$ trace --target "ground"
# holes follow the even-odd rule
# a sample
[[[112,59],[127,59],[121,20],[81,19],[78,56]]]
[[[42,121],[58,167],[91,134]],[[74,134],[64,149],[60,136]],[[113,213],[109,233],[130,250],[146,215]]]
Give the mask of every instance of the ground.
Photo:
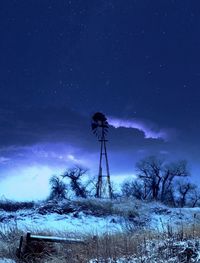
[[[150,262],[200,262],[199,244],[200,242],[200,208],[171,208],[156,202],[141,202],[134,200],[123,199],[112,201],[101,201],[94,199],[86,200],[80,199],[75,201],[55,202],[40,202],[36,204],[30,209],[17,209],[17,211],[10,211],[0,210],[0,223],[1,233],[6,233],[0,235],[4,238],[11,229],[17,229],[19,235],[27,232],[49,234],[53,233],[59,236],[73,236],[92,240],[96,235],[98,238],[98,256],[96,260],[95,253],[91,253],[89,260],[72,262],[107,262],[111,263],[115,262],[120,263],[131,262],[135,263]],[[5,263],[12,263],[12,261],[6,261],[5,256],[7,252],[5,254],[1,253]],[[104,252],[104,246],[108,248],[108,243],[110,247],[108,251]],[[63,262],[58,261],[44,261],[47,262]],[[127,243],[127,248],[123,245]],[[106,257],[108,261],[104,261]],[[191,261],[183,261],[187,259]]]
[[[63,209],[67,203],[59,202],[55,204],[50,202],[48,203],[49,205],[42,203],[36,204],[34,208],[30,209],[22,209],[10,212],[6,212],[2,208],[0,211],[0,225],[17,225],[19,229],[26,230],[33,230],[37,228],[46,229],[50,229],[58,231],[75,232],[82,234],[94,233],[101,234],[109,232],[114,232],[123,231],[127,222],[133,223],[133,227],[144,227],[161,231],[164,231],[169,226],[173,227],[182,225],[198,223],[200,222],[200,207],[190,208],[171,208],[157,202],[151,202],[147,203],[136,201],[129,201],[124,200],[120,203],[114,202],[109,202],[110,207],[103,209],[104,201],[98,206],[96,199],[88,201],[83,199],[78,201],[68,203],[67,212]],[[108,206],[106,202],[104,206]]]

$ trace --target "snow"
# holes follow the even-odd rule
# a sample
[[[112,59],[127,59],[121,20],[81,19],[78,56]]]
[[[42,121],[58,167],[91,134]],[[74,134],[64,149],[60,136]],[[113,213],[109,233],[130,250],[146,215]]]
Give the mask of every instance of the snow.
[[[140,262],[147,263],[164,263],[191,262],[200,262],[200,252],[199,241],[195,239],[191,240],[183,241],[174,241],[172,237],[172,239],[161,240],[157,241],[155,240],[151,241],[147,241],[145,244],[141,244],[141,253],[142,254],[130,256],[123,256],[115,260],[111,258],[110,258],[105,262],[110,263],[128,263],[126,262],[133,263],[142,263]],[[187,259],[187,249],[190,249],[191,253],[191,256],[189,262]],[[102,261],[98,259],[92,259],[87,263],[97,263]]]
[[[117,213],[109,216],[99,216],[89,213],[89,210],[80,210],[80,207],[73,206],[74,211],[69,213],[61,214],[53,212],[45,212],[48,210],[42,210],[47,214],[40,214],[38,209],[26,210],[20,210],[16,212],[6,212],[2,210],[0,212],[0,224],[1,230],[11,227],[17,227],[25,232],[45,232],[49,235],[49,231],[56,236],[65,237],[78,238],[84,238],[84,235],[102,235],[105,233],[116,233],[130,230],[134,232],[137,227],[142,227],[140,228],[156,231],[163,234],[161,239],[153,240],[148,241],[145,248],[141,246],[141,253],[140,257],[133,255],[128,258],[124,255],[120,256],[117,260],[108,259],[108,263],[116,262],[117,263],[123,263],[127,262],[132,263],[138,263],[142,262],[146,263],[155,262],[160,262],[165,263],[169,262],[174,263],[179,262],[179,258],[187,248],[192,248],[196,260],[190,262],[200,262],[200,240],[198,239],[181,241],[166,239],[165,236],[169,238],[169,230],[174,233],[184,227],[194,226],[194,232],[196,226],[198,227],[200,220],[200,208],[171,208],[157,202],[147,203],[143,202],[131,203],[114,203],[114,210]],[[15,263],[14,261],[7,259],[1,259],[0,263]],[[176,249],[176,253],[167,259],[167,255],[171,253],[172,247]],[[92,263],[101,262],[94,258],[87,263]],[[155,258],[164,256],[159,261]],[[127,224],[130,224],[132,228],[128,229]],[[137,225],[139,220],[139,223],[144,222],[144,224]],[[168,236],[164,234],[168,232]],[[118,213],[122,211],[125,213]]]
[[[46,230],[55,232],[60,231],[68,233],[79,234],[90,234],[94,235],[107,233],[110,232],[115,232],[122,231],[121,222],[122,224],[122,219],[118,216],[114,221],[112,216],[104,217],[98,217],[87,215],[81,212],[77,215],[79,216],[75,218],[73,214],[61,215],[54,213],[49,214],[45,215],[35,214],[30,211],[28,214],[26,210],[14,213],[7,213],[7,216],[10,217],[9,222],[1,223],[0,222],[0,226],[4,227],[4,225],[9,226],[16,226],[20,229],[27,231],[32,231],[36,230],[38,231],[42,231]]]
[[[185,225],[199,223],[200,221],[200,208],[164,208],[167,209],[162,211],[162,207],[159,213],[159,208],[156,213],[154,209],[154,213],[151,217],[151,227],[160,231],[164,231],[170,226],[176,228]]]
[[[87,215],[83,212],[67,213],[68,214],[48,213],[43,215],[33,210],[20,210],[16,212],[6,212],[2,210],[0,212],[0,227],[9,226],[15,226],[25,231],[30,231],[39,230],[37,231],[49,230],[53,232],[60,231],[68,233],[85,234],[91,234],[93,235],[116,232],[121,232],[126,228],[127,222],[123,216],[116,215],[102,216]],[[138,216],[132,221],[130,221],[130,224],[143,223],[145,224],[138,225],[141,227],[161,231],[167,231],[169,227],[177,228],[184,225],[200,223],[200,208],[170,208],[159,203],[147,203],[137,207]],[[129,207],[124,205],[124,211],[127,212]],[[120,203],[118,207],[120,209]]]
[[[3,258],[1,260],[0,258],[0,263],[15,263],[17,262],[11,259]]]

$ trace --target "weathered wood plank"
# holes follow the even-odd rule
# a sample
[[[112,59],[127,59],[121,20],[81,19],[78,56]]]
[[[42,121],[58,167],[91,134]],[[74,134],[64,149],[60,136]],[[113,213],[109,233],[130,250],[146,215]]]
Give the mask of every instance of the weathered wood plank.
[[[64,238],[52,236],[32,235],[29,231],[26,238],[27,242],[27,243],[32,241],[47,242],[65,243],[70,244],[85,244],[85,242],[83,240],[79,239],[68,238]]]

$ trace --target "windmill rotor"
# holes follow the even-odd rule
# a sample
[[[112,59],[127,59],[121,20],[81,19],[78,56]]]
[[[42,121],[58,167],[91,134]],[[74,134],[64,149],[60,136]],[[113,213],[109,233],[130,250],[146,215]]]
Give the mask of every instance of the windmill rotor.
[[[104,114],[100,112],[97,112],[93,115],[92,120],[92,130],[95,135],[100,139],[101,137],[105,137],[106,136],[108,132],[109,126],[107,119]]]

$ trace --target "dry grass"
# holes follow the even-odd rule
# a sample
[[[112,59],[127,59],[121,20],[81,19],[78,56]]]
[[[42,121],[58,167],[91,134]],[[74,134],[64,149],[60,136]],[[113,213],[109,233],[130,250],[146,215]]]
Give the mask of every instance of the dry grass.
[[[46,230],[35,230],[33,234],[49,236],[70,237],[77,237],[85,240],[86,245],[77,244],[72,245],[49,243],[33,243],[28,247],[24,242],[22,257],[20,261],[16,256],[16,250],[19,245],[20,235],[26,236],[26,232],[18,229],[17,224],[10,228],[6,224],[0,228],[0,258],[7,258],[23,263],[94,263],[118,263],[118,258],[123,258],[123,263],[129,262],[140,263],[146,263],[169,262],[173,263],[178,262],[200,262],[200,261],[195,261],[200,250],[200,224],[198,219],[194,216],[192,225],[187,225],[181,224],[177,227],[172,227],[170,224],[164,225],[161,220],[162,231],[152,231],[146,228],[136,230],[135,226],[135,222],[128,220],[126,225],[122,227],[123,231],[119,233],[111,234],[107,234],[95,237],[91,236],[77,236],[77,234],[67,233],[60,231],[53,232]],[[85,207],[85,210],[91,209],[103,215],[114,213],[119,214],[125,211],[127,219],[130,215],[136,216],[135,211],[137,211],[137,204],[131,205],[118,205],[114,202],[105,204],[104,202],[97,202],[94,200],[87,201],[83,200],[77,200],[77,207]],[[189,258],[186,252],[186,248],[192,249],[192,253]],[[192,256],[194,260],[191,261]]]
[[[133,217],[138,217],[138,210],[141,205],[137,205],[137,201],[135,200],[120,199],[114,200],[104,200],[93,198],[95,199],[89,198],[91,199],[78,199],[71,202],[72,206],[79,208],[77,210],[83,211],[86,214],[88,214],[96,216],[111,216],[109,215],[118,216],[122,216],[126,218]]]
[[[192,257],[196,256],[196,251],[199,250],[198,239],[200,236],[200,225],[195,224],[195,221],[193,226],[187,227],[183,225],[176,229],[173,229],[168,225],[163,232],[156,232],[145,230],[134,232],[136,233],[131,232],[112,234],[108,234],[101,236],[91,237],[93,236],[86,236],[82,237],[87,243],[87,245],[78,244],[74,245],[42,243],[33,243],[28,247],[24,245],[23,250],[22,258],[20,262],[33,263],[33,262],[44,263],[86,263],[90,262],[103,263],[116,263],[118,258],[123,258],[124,262],[150,263],[153,262],[181,262],[176,260],[183,260],[182,262],[196,262],[198,261],[187,261],[187,255],[185,254],[185,248],[192,245],[193,253]],[[16,256],[16,248],[18,248],[20,236],[27,234],[20,231],[16,226],[12,228],[5,227],[0,230],[0,258],[8,258],[13,259],[19,262]],[[59,232],[47,232],[35,231],[34,234],[50,235],[67,237],[67,234]],[[131,261],[134,257],[136,261]]]
[[[53,200],[34,203],[35,202],[19,202],[8,200],[0,200],[0,210],[7,212],[15,212],[21,210],[30,210],[35,211],[40,214],[58,213],[59,214],[68,214],[76,212],[83,212],[87,215],[92,215],[97,217],[108,216],[121,216],[125,218],[133,218],[138,217],[141,212],[141,207],[145,206],[144,201],[141,205],[141,201],[129,198],[129,199],[118,198],[117,200],[109,200],[105,199],[105,200],[93,198],[87,199],[83,198],[79,198],[75,200],[67,200],[59,201]]]
[[[94,237],[88,236],[83,237],[87,244],[70,245],[62,244],[55,244],[43,242],[32,242],[30,246],[23,245],[23,252],[21,262],[26,262],[30,263],[35,262],[65,262],[76,263],[80,262],[84,263],[88,262],[92,259],[97,259],[97,262],[105,262],[109,258],[116,259],[122,256],[130,257],[132,255],[137,253],[137,249],[140,243],[142,235],[133,237],[133,235],[118,233],[119,234],[112,235],[108,234],[103,236],[98,236]],[[5,229],[2,230],[0,240],[1,238],[2,245],[0,249],[0,257],[10,258],[17,260],[15,253],[17,248],[19,244],[19,240],[22,232],[15,228],[10,228],[4,233]],[[49,235],[57,235],[66,237],[65,233],[59,233],[46,232],[44,233],[36,231],[34,234]]]

